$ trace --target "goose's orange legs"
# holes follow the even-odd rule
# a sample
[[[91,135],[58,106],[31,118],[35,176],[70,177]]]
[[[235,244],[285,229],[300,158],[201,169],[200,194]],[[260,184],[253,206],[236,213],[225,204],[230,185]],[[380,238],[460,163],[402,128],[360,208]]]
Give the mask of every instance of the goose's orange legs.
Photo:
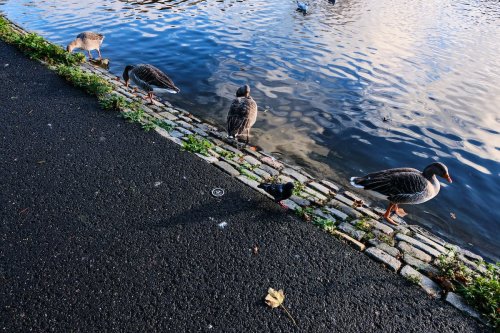
[[[390,203],[388,207],[388,208],[383,216],[388,222],[394,225],[399,225],[395,221],[391,219],[390,214],[391,216],[392,211],[396,211],[398,207],[397,204]]]

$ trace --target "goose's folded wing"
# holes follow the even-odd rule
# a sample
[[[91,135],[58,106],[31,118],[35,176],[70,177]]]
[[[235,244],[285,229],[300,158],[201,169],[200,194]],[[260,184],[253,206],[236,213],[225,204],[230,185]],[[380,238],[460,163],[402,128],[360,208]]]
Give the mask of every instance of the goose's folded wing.
[[[384,195],[390,199],[391,197],[396,198],[400,196],[405,197],[425,191],[428,185],[428,181],[418,172],[399,172],[381,173],[369,175],[362,183],[365,189],[375,191]]]

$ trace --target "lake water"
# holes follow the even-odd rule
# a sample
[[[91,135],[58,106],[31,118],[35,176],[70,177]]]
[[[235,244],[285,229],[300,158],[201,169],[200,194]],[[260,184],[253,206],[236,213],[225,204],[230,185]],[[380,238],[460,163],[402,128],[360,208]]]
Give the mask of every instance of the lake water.
[[[71,0],[48,1],[0,0],[0,11],[26,28],[37,32],[54,42],[65,45],[81,31],[92,30],[106,34],[102,51],[104,56],[111,59],[111,71],[120,76],[126,64],[151,63],[167,72],[181,90],[181,94],[169,96],[169,101],[223,127],[228,108],[238,86],[248,83],[261,110],[253,132],[252,143],[268,151],[280,152],[285,160],[305,167],[318,177],[329,177],[347,186],[349,177],[385,168],[408,166],[421,169],[436,159],[448,165],[454,183],[443,188],[437,198],[423,205],[406,207],[408,221],[426,226],[450,240],[495,260],[500,259],[500,198],[500,6],[498,1],[435,0],[431,1],[387,0],[339,0],[335,3],[325,0],[311,1],[307,16],[297,12],[295,2],[290,0],[267,1],[257,0],[238,1],[192,0],[165,1]]]

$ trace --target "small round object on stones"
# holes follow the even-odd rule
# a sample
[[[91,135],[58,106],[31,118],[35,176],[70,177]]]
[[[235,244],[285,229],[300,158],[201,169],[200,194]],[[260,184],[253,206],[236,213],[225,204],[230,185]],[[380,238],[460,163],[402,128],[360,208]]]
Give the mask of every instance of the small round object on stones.
[[[222,197],[225,193],[223,189],[221,188],[214,188],[213,190],[212,188],[211,194],[215,197]]]

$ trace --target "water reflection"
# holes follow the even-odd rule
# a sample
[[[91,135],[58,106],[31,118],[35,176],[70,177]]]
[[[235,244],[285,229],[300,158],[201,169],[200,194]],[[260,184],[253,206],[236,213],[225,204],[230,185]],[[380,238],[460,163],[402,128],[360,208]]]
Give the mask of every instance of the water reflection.
[[[349,176],[387,167],[408,166],[422,168],[433,159],[446,163],[456,181],[434,200],[424,205],[407,208],[413,219],[465,245],[472,243],[491,257],[497,257],[499,242],[494,235],[500,231],[499,215],[490,209],[491,203],[498,201],[500,166],[500,113],[500,61],[497,55],[500,11],[496,1],[431,1],[347,0],[334,3],[325,0],[310,3],[307,16],[297,12],[295,1],[266,2],[261,0],[251,1],[86,1],[67,0],[57,1],[0,0],[0,9],[13,19],[58,43],[65,44],[83,30],[94,30],[107,34],[103,50],[111,59],[111,71],[119,76],[125,64],[144,62],[155,64],[170,75],[182,90],[181,94],[169,97],[172,102],[222,126],[235,89],[245,83],[252,85],[252,94],[263,109],[255,126],[253,141],[268,151],[281,151],[287,159],[305,166],[313,173],[335,178],[344,183]],[[450,211],[458,215],[456,220],[450,220]]]

